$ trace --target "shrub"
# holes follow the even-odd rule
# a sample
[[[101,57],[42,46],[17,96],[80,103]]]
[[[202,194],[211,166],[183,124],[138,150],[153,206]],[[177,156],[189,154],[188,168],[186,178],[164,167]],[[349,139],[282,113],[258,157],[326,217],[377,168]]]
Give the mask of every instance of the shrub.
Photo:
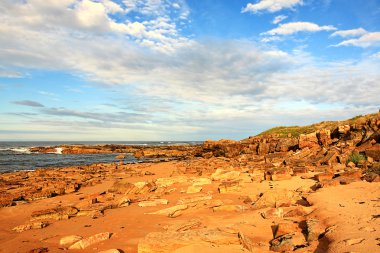
[[[348,162],[352,162],[355,163],[356,166],[360,161],[365,160],[365,156],[363,154],[357,153],[353,153],[349,156],[348,161]]]

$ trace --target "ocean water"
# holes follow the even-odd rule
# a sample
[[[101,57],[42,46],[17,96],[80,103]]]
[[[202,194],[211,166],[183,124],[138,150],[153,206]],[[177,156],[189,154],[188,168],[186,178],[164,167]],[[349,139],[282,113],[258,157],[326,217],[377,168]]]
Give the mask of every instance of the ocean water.
[[[49,154],[29,153],[29,147],[52,146],[78,144],[88,145],[109,144],[118,144],[151,146],[168,145],[190,144],[192,145],[202,143],[200,142],[124,142],[120,141],[118,142],[0,142],[0,173],[21,170],[34,170],[38,168],[55,167],[61,167],[99,163],[113,163],[121,161],[116,159],[117,153],[107,154],[59,154],[59,152]],[[132,154],[127,154],[123,161],[126,163],[137,163],[145,160],[137,160]]]

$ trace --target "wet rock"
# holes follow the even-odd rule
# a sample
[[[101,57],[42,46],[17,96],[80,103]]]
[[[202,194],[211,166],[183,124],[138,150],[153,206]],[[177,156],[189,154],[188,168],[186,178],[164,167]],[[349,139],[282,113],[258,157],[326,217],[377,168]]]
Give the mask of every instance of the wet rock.
[[[12,229],[13,231],[17,232],[21,232],[33,229],[41,229],[49,225],[49,223],[47,222],[32,222],[34,223],[23,224],[25,225],[20,225]]]
[[[111,233],[107,232],[102,232],[104,233],[99,233],[89,237],[82,239],[81,240],[76,242],[69,247],[70,250],[75,249],[84,249],[94,244],[107,240],[111,237]]]

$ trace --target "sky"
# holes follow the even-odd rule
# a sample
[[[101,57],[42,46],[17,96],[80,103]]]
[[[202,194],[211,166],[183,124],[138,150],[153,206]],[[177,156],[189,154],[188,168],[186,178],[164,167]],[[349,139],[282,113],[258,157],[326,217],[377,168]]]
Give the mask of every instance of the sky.
[[[0,0],[0,140],[133,141],[186,141],[200,141],[208,139],[243,139],[275,126],[286,125],[303,125],[329,120],[343,120],[357,115],[377,112],[380,107],[380,0],[174,0]]]

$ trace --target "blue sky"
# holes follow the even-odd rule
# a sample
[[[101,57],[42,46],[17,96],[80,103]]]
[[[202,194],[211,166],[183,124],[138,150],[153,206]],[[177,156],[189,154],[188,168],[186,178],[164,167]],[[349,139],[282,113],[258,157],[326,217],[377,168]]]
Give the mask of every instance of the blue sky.
[[[171,0],[2,0],[0,6],[0,140],[171,140],[242,139],[277,125],[303,125],[325,120],[339,120],[378,111],[380,102],[380,0],[252,0],[248,1],[228,0]]]

